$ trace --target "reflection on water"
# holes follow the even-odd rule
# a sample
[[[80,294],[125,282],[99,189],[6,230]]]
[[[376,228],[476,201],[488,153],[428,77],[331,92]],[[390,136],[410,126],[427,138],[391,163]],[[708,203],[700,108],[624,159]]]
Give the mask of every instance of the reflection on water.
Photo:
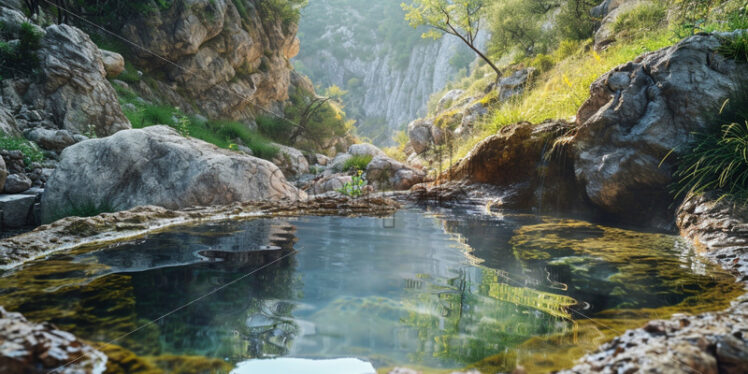
[[[586,334],[577,335],[581,314],[626,320],[633,310],[685,310],[693,305],[716,305],[738,291],[731,278],[685,254],[691,249],[674,236],[633,232],[576,221],[523,216],[488,217],[401,211],[393,219],[321,217],[219,223],[159,234],[106,248],[59,255],[27,265],[0,278],[0,304],[34,319],[50,321],[92,341],[110,341],[193,300],[198,300],[116,343],[140,355],[195,355],[220,358],[235,364],[249,359],[278,357],[319,358],[358,357],[379,366],[412,365],[428,368],[458,368],[502,354],[502,365],[518,362],[530,343],[559,347],[558,337],[566,339],[564,347],[583,346]]]

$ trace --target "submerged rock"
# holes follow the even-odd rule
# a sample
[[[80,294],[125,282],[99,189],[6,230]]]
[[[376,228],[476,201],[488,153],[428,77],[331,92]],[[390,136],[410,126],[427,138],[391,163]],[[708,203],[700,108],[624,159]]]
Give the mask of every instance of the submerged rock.
[[[34,374],[48,373],[52,371],[62,374],[92,374],[103,373],[106,369],[107,357],[102,353],[76,338],[70,333],[58,330],[52,325],[47,323],[37,324],[27,321],[21,314],[8,312],[0,306],[0,362],[0,373],[23,373]]]
[[[200,140],[184,137],[168,126],[154,126],[149,128],[123,131],[107,138],[84,141],[68,148],[62,154],[62,160],[52,175],[43,198],[43,220],[47,222],[67,215],[69,210],[122,210],[143,205],[158,205],[173,209],[195,206],[205,206],[230,203],[235,201],[293,199],[305,198],[304,193],[291,186],[277,167],[268,161],[221,149]]]

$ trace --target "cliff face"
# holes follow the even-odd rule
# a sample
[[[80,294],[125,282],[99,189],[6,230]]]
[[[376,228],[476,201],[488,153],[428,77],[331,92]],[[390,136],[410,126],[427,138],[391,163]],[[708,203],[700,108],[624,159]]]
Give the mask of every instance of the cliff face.
[[[425,115],[428,98],[431,94],[440,90],[474,59],[474,55],[458,39],[447,36],[437,41],[420,39],[422,31],[410,28],[404,19],[398,1],[386,0],[374,5],[359,1],[342,2],[334,0],[320,0],[309,4],[302,14],[299,35],[302,47],[297,60],[303,72],[309,75],[315,83],[325,86],[336,85],[350,92],[344,97],[348,114],[358,120],[359,134],[371,137],[376,144],[389,144],[393,134],[414,118]]]
[[[157,78],[147,87],[138,87],[145,92],[154,92],[174,105],[186,110],[196,110],[211,118],[248,119],[256,116],[258,108],[274,109],[287,99],[292,67],[287,61],[299,52],[299,41],[296,37],[297,25],[266,13],[260,0],[193,0],[175,2],[171,7],[142,14],[126,23],[121,30],[124,37],[145,48],[132,47],[130,59],[137,67]]]

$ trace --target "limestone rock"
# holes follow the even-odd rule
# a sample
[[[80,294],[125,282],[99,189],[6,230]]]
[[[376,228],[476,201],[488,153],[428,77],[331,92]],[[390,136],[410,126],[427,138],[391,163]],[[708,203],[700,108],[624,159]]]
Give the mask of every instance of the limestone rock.
[[[509,76],[501,79],[497,85],[497,89],[499,93],[499,100],[504,101],[510,98],[521,94],[525,89],[528,83],[532,78],[536,70],[535,68],[524,68],[516,71]]]
[[[5,193],[12,194],[19,193],[28,190],[31,186],[33,181],[24,174],[20,173],[18,174],[14,174],[8,175],[5,181],[3,192]]]
[[[332,161],[329,164],[328,170],[332,172],[339,172],[343,171],[343,169],[345,162],[353,156],[347,153],[341,153],[337,155],[336,155]]]
[[[102,56],[102,60],[106,73],[106,77],[112,79],[118,77],[125,69],[125,61],[122,55],[118,53],[110,51],[104,50],[100,50]]]
[[[385,156],[385,153],[380,149],[372,144],[368,143],[362,143],[358,144],[354,144],[349,147],[347,153],[354,156],[359,156],[368,155],[373,157],[380,156]]]
[[[38,374],[52,372],[63,374],[96,374],[103,373],[106,369],[107,358],[104,354],[81,341],[71,334],[57,329],[49,323],[35,324],[25,319],[21,314],[8,312],[0,306],[0,339],[3,343],[0,347],[0,372],[7,373],[19,373]]]
[[[16,122],[11,112],[8,110],[9,108],[0,105],[0,132],[10,136],[20,136],[20,132],[17,127]],[[2,96],[2,92],[0,92],[0,97]]]
[[[133,63],[144,70],[164,71],[167,75],[157,91],[174,106],[182,106],[193,103],[206,115],[211,118],[251,119],[259,107],[271,109],[278,103],[286,100],[291,79],[291,70],[288,58],[298,52],[298,40],[295,36],[297,27],[293,24],[284,25],[280,18],[263,15],[262,0],[243,0],[241,12],[232,0],[193,0],[175,3],[167,9],[143,13],[129,20],[121,31],[127,38],[169,60],[177,62],[181,67],[171,65],[143,50],[133,49]],[[172,87],[180,87],[179,92]]]
[[[45,110],[52,115],[57,126],[77,133],[84,133],[92,130],[99,136],[106,136],[131,127],[129,122],[122,112],[115,93],[109,82],[105,79],[106,73],[98,47],[93,43],[87,34],[77,28],[62,24],[47,27],[45,35],[41,41],[41,48],[38,53],[41,58],[40,69],[44,84],[32,86],[26,96],[43,100]]]
[[[324,176],[321,178],[312,182],[310,186],[305,190],[310,196],[315,196],[324,194],[331,191],[336,191],[340,189],[347,183],[352,182],[352,178],[350,175],[340,174],[335,174],[328,176]]]
[[[65,148],[78,142],[77,141],[73,133],[67,130],[53,130],[42,128],[36,128],[26,133],[26,138],[37,143],[41,148],[57,151],[61,151]]]
[[[379,190],[407,190],[412,186],[423,181],[425,174],[423,171],[412,168],[398,161],[386,156],[378,156],[373,158],[366,168],[366,178],[370,184]]]
[[[304,154],[299,150],[295,148],[275,143],[272,144],[277,147],[279,151],[275,158],[271,161],[282,170],[284,175],[289,178],[295,177],[308,172],[309,170],[309,163]]]
[[[667,189],[671,181],[674,157],[670,157],[661,165],[664,158],[673,149],[677,151],[689,141],[691,133],[706,129],[726,99],[748,83],[748,64],[726,59],[716,52],[721,40],[715,35],[703,34],[688,38],[671,47],[642,55],[634,61],[617,67],[596,80],[591,87],[591,96],[582,106],[577,113],[578,132],[575,138],[575,173],[590,200],[616,219],[643,224],[642,217],[647,217],[649,223],[659,227],[671,227],[673,219],[672,198]]]
[[[85,141],[65,149],[62,153],[62,159],[49,180],[42,200],[43,210],[43,220],[47,222],[65,215],[65,210],[71,207],[104,207],[121,210],[143,205],[157,205],[172,209],[194,206],[204,206],[229,203],[234,201],[293,199],[305,198],[304,193],[289,185],[277,167],[268,161],[221,149],[197,139],[184,137],[168,126],[153,126],[143,129],[122,131],[110,137]]]
[[[429,149],[433,143],[433,139],[431,129],[434,125],[430,121],[422,119],[418,119],[411,122],[408,126],[408,130],[407,130],[410,143],[415,153],[421,154]]]
[[[8,195],[0,195],[0,211],[2,214],[0,226],[11,228],[17,228],[26,226],[28,222],[30,212],[36,200],[35,195],[20,194]]]
[[[440,99],[437,104],[437,112],[443,111],[451,106],[460,96],[464,94],[464,90],[458,89],[453,89],[444,94]]]

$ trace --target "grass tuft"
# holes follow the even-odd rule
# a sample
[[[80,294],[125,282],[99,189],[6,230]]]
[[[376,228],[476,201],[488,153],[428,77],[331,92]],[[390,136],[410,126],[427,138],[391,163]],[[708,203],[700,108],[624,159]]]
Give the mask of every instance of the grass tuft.
[[[373,158],[371,155],[355,155],[344,162],[343,169],[344,171],[361,170],[365,170]]]

